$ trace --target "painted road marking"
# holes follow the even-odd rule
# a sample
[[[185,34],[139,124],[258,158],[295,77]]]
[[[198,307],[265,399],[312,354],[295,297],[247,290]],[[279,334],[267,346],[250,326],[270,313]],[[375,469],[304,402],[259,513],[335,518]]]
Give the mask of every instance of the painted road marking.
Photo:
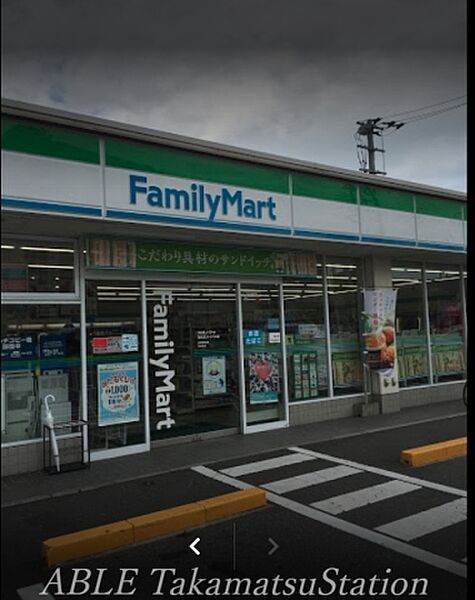
[[[306,454],[315,458],[356,468],[364,471],[369,472],[393,479],[407,482],[427,488],[436,490],[450,494],[463,497],[467,497],[467,491],[410,476],[387,470],[363,464],[318,452],[298,447],[292,447],[288,450],[301,454]]]
[[[22,600],[38,600],[42,599],[49,600],[47,599],[53,600],[53,596],[48,593],[40,595],[40,592],[42,592],[45,586],[41,584],[35,584],[30,586],[19,589],[17,589],[17,593]]]
[[[273,458],[249,463],[227,468],[221,470],[221,472],[232,477],[245,475],[249,474],[278,468],[303,462],[314,459],[315,458],[306,454],[302,454],[297,452],[297,453],[288,454]]]
[[[361,470],[350,467],[339,465],[339,466],[327,468],[321,470],[303,474],[272,482],[258,486],[268,490],[280,494],[282,494],[327,482],[362,472]]]
[[[405,541],[409,541],[450,526],[466,520],[467,516],[467,501],[463,498],[458,499],[447,503],[377,527],[378,531]]]
[[[367,541],[377,544],[386,548],[462,577],[467,577],[467,565],[443,557],[413,546],[377,531],[366,529],[360,526],[324,512],[270,492],[268,492],[267,497],[269,501],[301,515]],[[204,466],[192,467],[193,471],[231,486],[243,489],[250,487],[250,485]]]
[[[420,486],[396,480],[392,480],[387,482],[322,500],[311,504],[312,507],[334,515],[343,513],[358,508],[372,504],[413,491],[421,489]]]

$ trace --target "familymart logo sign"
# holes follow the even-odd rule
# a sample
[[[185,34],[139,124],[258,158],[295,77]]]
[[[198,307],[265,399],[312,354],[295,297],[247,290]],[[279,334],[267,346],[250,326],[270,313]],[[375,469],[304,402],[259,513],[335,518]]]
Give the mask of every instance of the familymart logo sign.
[[[162,291],[158,301],[153,306],[153,349],[151,349],[149,363],[153,370],[153,376],[155,383],[153,390],[155,401],[155,414],[162,416],[155,426],[158,431],[164,428],[170,429],[176,422],[171,417],[171,408],[170,406],[171,394],[176,388],[174,383],[175,371],[170,366],[171,358],[174,353],[174,342],[169,339],[169,320],[168,318],[169,308],[173,303],[173,298],[172,291]]]
[[[173,187],[156,185],[156,182],[151,182],[148,176],[130,174],[129,179],[129,205],[137,207],[140,211],[144,208],[171,211],[178,211],[182,213],[190,213],[210,221],[220,220],[224,218],[238,219],[251,219],[256,221],[275,222],[277,218],[277,204],[272,196],[262,199],[246,197],[242,190],[231,190],[226,187],[221,187],[217,193],[202,183],[191,183],[186,187]]]

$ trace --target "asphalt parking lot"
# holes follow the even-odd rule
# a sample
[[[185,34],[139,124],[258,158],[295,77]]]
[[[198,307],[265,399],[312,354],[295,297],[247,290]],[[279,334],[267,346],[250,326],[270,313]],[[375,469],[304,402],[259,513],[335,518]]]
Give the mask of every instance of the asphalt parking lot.
[[[150,577],[151,569],[177,569],[164,572],[163,590],[172,585],[172,577],[182,576],[188,581],[197,566],[201,578],[247,577],[252,579],[276,577],[321,579],[326,569],[339,569],[338,577],[347,576],[349,582],[361,578],[427,578],[428,584],[427,599],[466,598],[466,523],[464,515],[466,480],[466,457],[415,468],[399,464],[399,453],[403,449],[465,435],[466,418],[462,416],[426,423],[277,450],[205,464],[203,473],[195,467],[70,495],[5,508],[2,513],[3,598],[15,598],[16,590],[41,582],[45,584],[54,572],[45,568],[40,557],[41,541],[49,537],[229,492],[241,484],[267,488],[270,500],[266,508],[173,536],[64,565],[61,569],[65,591],[69,589],[73,568],[106,569],[102,588],[116,591],[119,568],[138,568],[136,598],[148,598],[157,588],[157,576]],[[344,597],[350,588],[337,588],[332,597]],[[198,537],[199,557],[188,546]],[[332,585],[327,582],[322,592],[331,591]],[[396,537],[406,530],[405,538]]]

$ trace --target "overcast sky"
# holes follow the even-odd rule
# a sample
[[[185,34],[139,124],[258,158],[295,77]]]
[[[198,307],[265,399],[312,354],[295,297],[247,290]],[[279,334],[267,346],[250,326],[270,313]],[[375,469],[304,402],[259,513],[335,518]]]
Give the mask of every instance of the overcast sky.
[[[357,120],[389,115],[437,103],[466,94],[466,0],[3,0],[2,96],[267,152],[358,170],[354,134]],[[466,111],[464,107],[406,125],[385,139],[387,176],[463,191],[466,187]]]

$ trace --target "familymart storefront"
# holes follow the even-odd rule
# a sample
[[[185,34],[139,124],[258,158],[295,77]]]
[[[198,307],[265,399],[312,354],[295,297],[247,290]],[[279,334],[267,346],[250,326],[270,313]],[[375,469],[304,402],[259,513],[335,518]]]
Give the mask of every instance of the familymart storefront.
[[[110,458],[185,439],[253,432],[357,414],[361,405],[368,401],[362,340],[363,289],[398,290],[392,341],[387,333],[386,344],[397,348],[397,358],[385,347],[385,360],[392,361],[396,380],[380,409],[388,410],[455,397],[465,377],[466,199],[462,194],[367,176],[163,134],[107,121],[9,102],[4,105],[2,140],[3,178],[2,203],[2,458],[5,474],[41,469],[45,395],[53,394],[52,413],[57,422],[84,419],[89,425],[88,445],[93,459]],[[59,438],[60,455],[66,456],[78,437],[71,429]],[[375,386],[369,400],[385,395],[384,389]]]

